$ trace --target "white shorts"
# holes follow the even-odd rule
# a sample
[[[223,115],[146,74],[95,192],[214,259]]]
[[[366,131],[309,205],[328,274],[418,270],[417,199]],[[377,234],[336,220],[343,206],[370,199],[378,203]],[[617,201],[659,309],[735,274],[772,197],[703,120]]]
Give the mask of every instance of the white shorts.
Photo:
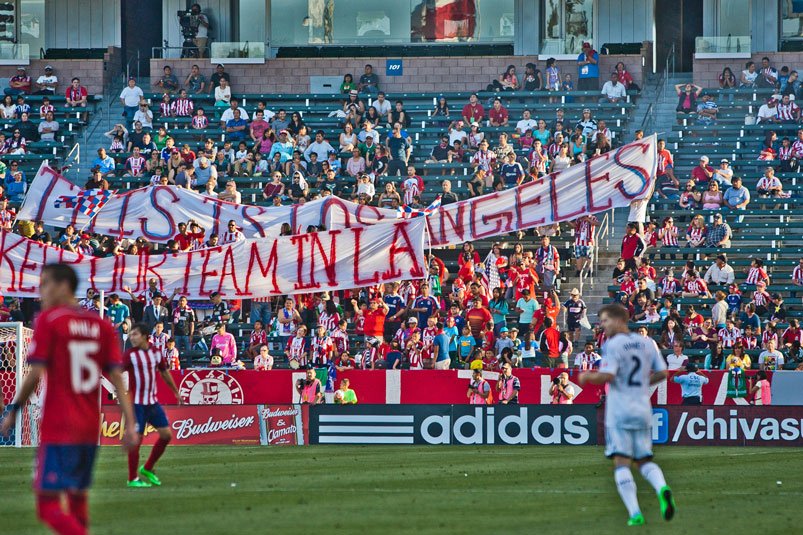
[[[614,428],[605,426],[605,453],[606,457],[620,456],[638,460],[647,459],[653,457],[652,448],[652,431],[650,428],[637,430],[629,429]]]

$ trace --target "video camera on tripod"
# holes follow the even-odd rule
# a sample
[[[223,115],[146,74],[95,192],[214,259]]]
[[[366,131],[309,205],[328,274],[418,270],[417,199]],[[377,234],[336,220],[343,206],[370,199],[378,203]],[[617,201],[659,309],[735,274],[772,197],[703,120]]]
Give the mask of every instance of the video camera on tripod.
[[[181,29],[182,36],[184,39],[186,47],[187,41],[193,42],[191,41],[197,36],[199,24],[199,17],[190,10],[178,10],[177,15]]]

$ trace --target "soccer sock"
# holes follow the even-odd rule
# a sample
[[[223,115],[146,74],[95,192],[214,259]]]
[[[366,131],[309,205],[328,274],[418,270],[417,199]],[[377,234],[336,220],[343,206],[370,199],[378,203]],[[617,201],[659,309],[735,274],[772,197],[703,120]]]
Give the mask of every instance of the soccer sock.
[[[641,465],[640,470],[642,475],[654,488],[657,492],[666,485],[666,482],[661,468],[654,462],[648,462]]]
[[[59,535],[86,535],[87,531],[85,527],[74,517],[64,512],[62,508],[60,496],[37,494],[37,514],[40,521],[50,527],[53,531]]]
[[[69,509],[73,517],[77,519],[80,524],[86,528],[88,528],[88,502],[86,494],[80,493],[70,493],[68,496]]]
[[[618,492],[627,510],[630,517],[640,513],[640,509],[637,496],[637,488],[631,472],[630,468],[625,466],[620,466],[615,468],[614,475]]]
[[[170,440],[166,440],[159,438],[153,447],[149,457],[145,463],[144,468],[149,471],[153,471],[154,466],[163,453]]]
[[[128,480],[132,481],[138,477],[137,474],[139,458],[139,444],[130,450],[128,454]]]

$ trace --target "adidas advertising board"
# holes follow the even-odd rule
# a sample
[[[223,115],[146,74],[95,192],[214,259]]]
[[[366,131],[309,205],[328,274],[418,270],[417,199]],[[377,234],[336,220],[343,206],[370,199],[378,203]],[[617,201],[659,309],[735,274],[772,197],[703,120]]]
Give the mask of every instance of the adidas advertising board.
[[[402,444],[497,445],[592,445],[597,443],[597,415],[594,406],[553,406],[533,405],[481,406],[459,405],[370,405],[347,407],[327,406],[311,406],[309,444]]]

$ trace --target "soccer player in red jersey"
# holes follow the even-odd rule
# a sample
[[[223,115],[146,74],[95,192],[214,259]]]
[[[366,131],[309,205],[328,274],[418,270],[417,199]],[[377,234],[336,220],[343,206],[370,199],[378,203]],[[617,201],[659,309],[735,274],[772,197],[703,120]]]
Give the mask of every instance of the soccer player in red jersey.
[[[122,363],[119,340],[111,324],[92,312],[79,308],[74,297],[78,284],[76,272],[66,264],[49,264],[42,269],[40,281],[41,313],[36,321],[28,358],[31,367],[0,429],[0,433],[6,434],[13,425],[19,408],[26,403],[45,374],[45,389],[34,483],[38,519],[59,534],[86,534],[88,529],[87,491],[90,486],[93,466],[97,449],[100,417],[99,401],[101,372],[105,371],[119,393],[118,398],[126,421],[133,421],[133,408],[125,392],[120,368]],[[130,448],[137,440],[134,428],[125,430],[122,442],[124,449]]]
[[[154,466],[173,437],[163,407],[155,400],[157,371],[181,404],[179,392],[168,370],[167,362],[160,350],[149,343],[148,334],[150,329],[144,324],[136,324],[130,329],[129,337],[132,347],[125,352],[124,359],[125,368],[129,373],[129,394],[132,400],[136,422],[137,441],[128,454],[128,486],[137,488],[142,487],[160,486],[161,482],[154,472]],[[139,447],[147,424],[151,424],[157,430],[159,437],[146,463],[137,470],[139,459]]]

